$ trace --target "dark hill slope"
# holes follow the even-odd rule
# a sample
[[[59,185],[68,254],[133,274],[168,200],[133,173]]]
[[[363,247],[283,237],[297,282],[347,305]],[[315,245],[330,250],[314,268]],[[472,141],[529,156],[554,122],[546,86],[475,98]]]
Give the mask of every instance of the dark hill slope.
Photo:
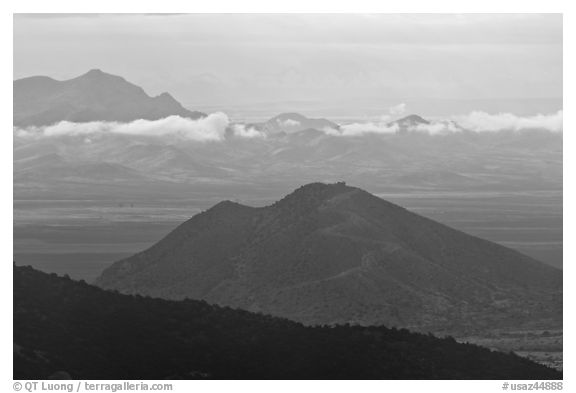
[[[77,379],[185,379],[204,378],[227,379],[520,379],[561,379],[562,373],[511,354],[495,352],[472,345],[456,343],[452,338],[439,339],[432,336],[381,327],[307,327],[287,320],[209,305],[199,301],[171,301],[123,295],[102,290],[84,283],[40,272],[28,267],[14,266],[14,379],[44,379],[58,372],[65,372]]]
[[[125,122],[141,119],[154,120],[174,115],[195,119],[205,116],[202,112],[193,112],[186,109],[169,94],[165,93],[155,97],[148,96],[142,88],[131,83],[121,77],[105,73],[99,70],[92,70],[87,73],[76,78],[63,81],[59,81],[43,76],[38,76],[20,79],[13,82],[14,115],[13,124],[21,127],[50,125],[64,120],[74,122],[105,121],[114,121]]]
[[[337,323],[380,324],[435,331],[468,332],[489,327],[519,326],[528,321],[548,319],[558,323],[562,317],[562,272],[505,247],[466,234],[413,213],[361,190],[341,183],[331,185],[314,183],[302,187],[273,205],[261,208],[253,208],[230,202],[223,202],[185,222],[151,248],[114,264],[103,272],[95,284],[107,289],[171,299],[194,298],[229,306],[285,317],[308,324],[332,324]]]

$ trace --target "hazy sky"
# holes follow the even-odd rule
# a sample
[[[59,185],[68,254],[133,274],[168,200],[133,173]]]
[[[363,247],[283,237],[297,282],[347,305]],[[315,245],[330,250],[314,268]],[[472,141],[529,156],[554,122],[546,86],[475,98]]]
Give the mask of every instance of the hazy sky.
[[[529,112],[552,110],[545,105],[561,105],[562,89],[562,16],[557,14],[470,14],[466,15],[416,14],[264,14],[108,15],[17,15],[14,21],[14,79],[39,74],[61,79],[73,78],[95,67],[122,76],[154,95],[167,90],[192,109],[264,106],[291,101],[309,102],[310,108],[324,106],[338,109],[339,105],[378,107],[404,102],[415,107],[424,102],[433,102],[426,108],[429,113],[437,102],[472,100],[483,107],[470,109],[490,110],[494,102],[508,102],[513,106],[525,100],[532,102]]]

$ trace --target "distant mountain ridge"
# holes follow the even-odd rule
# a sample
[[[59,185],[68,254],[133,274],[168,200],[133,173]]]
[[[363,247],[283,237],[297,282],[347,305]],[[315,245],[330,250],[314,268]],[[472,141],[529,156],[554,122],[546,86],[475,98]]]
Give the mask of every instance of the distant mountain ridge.
[[[430,121],[427,120],[416,114],[412,114],[401,118],[396,120],[389,123],[389,125],[397,125],[403,130],[407,130],[411,128],[415,127],[421,124],[430,124]]]
[[[261,123],[246,124],[248,127],[252,127],[269,136],[278,136],[298,134],[316,134],[320,132],[326,135],[337,136],[339,132],[346,129],[347,124],[338,124],[327,119],[321,118],[309,118],[299,113],[281,113]],[[419,133],[428,133],[432,131],[436,133],[467,132],[468,131],[453,120],[428,120],[416,114],[411,114],[389,122],[385,125],[392,128],[396,128],[396,134]],[[354,129],[362,130],[360,123],[354,123]],[[366,128],[370,129],[372,123],[366,122]]]
[[[14,96],[13,124],[20,127],[49,125],[62,121],[80,122],[99,121],[110,121],[127,122],[140,119],[155,120],[174,115],[194,119],[205,117],[204,113],[186,109],[168,93],[163,93],[155,97],[148,96],[142,88],[127,81],[124,78],[106,73],[98,69],[94,69],[78,77],[61,82],[45,76],[34,76],[13,81]]]
[[[21,130],[15,129],[13,150],[14,190],[17,195],[27,194],[25,198],[41,198],[40,194],[75,194],[84,178],[76,176],[70,177],[74,170],[62,171],[62,166],[83,165],[87,162],[119,164],[138,173],[136,181],[149,192],[156,187],[171,193],[178,193],[182,191],[171,187],[183,184],[188,188],[200,179],[214,183],[247,184],[268,188],[272,184],[283,183],[274,195],[300,184],[321,180],[330,181],[345,179],[373,190],[420,190],[424,192],[432,190],[451,190],[459,192],[521,190],[562,189],[562,134],[542,131],[489,133],[457,132],[434,134],[419,132],[373,134],[367,133],[362,136],[344,137],[313,129],[248,138],[232,136],[230,132],[218,143],[205,143],[174,137],[155,137],[144,135],[123,135],[110,132],[47,137],[23,136]],[[115,175],[110,182],[119,193],[123,182],[117,182]],[[233,189],[220,195],[234,195]],[[93,179],[86,177],[87,182],[94,183]],[[95,179],[101,184],[105,179]],[[53,176],[48,168],[54,168]]]
[[[103,272],[95,283],[103,288],[170,299],[192,298],[288,318],[308,324],[358,323],[364,325],[380,324],[435,331],[467,331],[498,326],[512,326],[536,319],[549,319],[558,323],[562,317],[562,272],[505,247],[463,233],[413,213],[361,190],[341,183],[331,184],[314,183],[302,187],[273,205],[257,209],[232,202],[222,202],[185,222],[151,248],[114,264]]]
[[[288,134],[287,135],[309,130],[315,130],[322,131],[326,129],[337,130],[339,129],[339,125],[329,120],[322,118],[310,118],[298,113],[282,113],[260,124],[254,125],[263,132],[269,135]]]

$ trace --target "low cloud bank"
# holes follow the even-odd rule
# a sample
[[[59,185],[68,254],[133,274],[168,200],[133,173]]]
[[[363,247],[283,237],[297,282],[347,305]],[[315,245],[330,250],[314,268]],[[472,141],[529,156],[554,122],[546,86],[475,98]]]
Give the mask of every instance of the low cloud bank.
[[[386,114],[382,114],[377,121],[361,122],[356,122],[348,124],[340,125],[339,129],[327,128],[320,130],[329,135],[336,136],[361,136],[367,134],[393,134],[399,131],[399,125],[391,123],[393,116],[400,116],[406,112],[407,105],[404,102],[396,105],[389,107]]]
[[[108,122],[100,121],[81,123],[62,121],[53,125],[44,127],[31,127],[24,129],[16,129],[16,135],[25,137],[27,136],[34,137],[77,136],[99,134],[112,134],[154,136],[177,136],[185,139],[197,141],[218,141],[223,139],[230,121],[226,113],[218,112],[196,120],[175,116],[171,116],[157,120],[136,120],[128,123]]]
[[[561,110],[555,113],[544,115],[542,114],[524,117],[508,113],[492,114],[478,111],[472,112],[466,115],[452,116],[445,120],[433,120],[428,124],[420,124],[400,127],[398,123],[390,122],[390,116],[385,114],[377,122],[359,122],[341,125],[339,130],[333,129],[322,129],[326,134],[336,136],[359,136],[367,134],[393,134],[402,129],[407,131],[427,133],[433,135],[447,134],[466,131],[481,132],[489,132],[510,131],[519,132],[536,129],[554,132],[563,132],[563,111]]]
[[[232,132],[234,136],[244,138],[262,138],[266,136],[265,133],[262,132],[253,127],[250,127],[243,124],[234,124],[232,127]]]
[[[450,120],[440,121],[432,122],[429,124],[419,124],[414,127],[414,131],[423,132],[433,135],[444,134],[451,133],[460,132],[464,130],[459,124],[454,121]]]
[[[36,138],[41,137],[76,136],[87,136],[99,134],[114,134],[165,137],[172,136],[194,141],[222,141],[229,135],[240,138],[265,138],[267,134],[252,126],[241,124],[231,124],[229,117],[225,113],[215,112],[203,118],[194,120],[177,116],[171,116],[157,120],[138,120],[126,123],[97,121],[82,123],[63,121],[53,125],[42,127],[14,128],[15,136]],[[422,132],[434,135],[461,132],[466,130],[476,132],[521,131],[532,129],[540,129],[552,132],[563,132],[563,110],[552,114],[522,117],[508,113],[492,114],[476,111],[466,115],[453,116],[445,120],[432,121],[428,124],[418,124],[407,128],[408,131]],[[399,132],[401,127],[398,123],[392,122],[389,114],[384,114],[378,121],[358,122],[342,125],[338,128],[325,128],[320,131],[332,136],[352,137],[370,134],[393,134]],[[405,108],[405,104],[399,104]]]
[[[297,127],[301,125],[301,122],[297,120],[289,119],[283,120],[277,119],[277,122],[283,127],[291,128],[292,127]]]
[[[331,128],[324,128],[322,131],[329,135],[336,136],[360,136],[368,134],[393,134],[397,132],[399,128],[397,124],[389,124],[386,122],[369,122],[365,123],[354,123],[342,125],[340,127],[338,130]]]
[[[510,113],[490,114],[484,112],[476,111],[464,116],[456,116],[452,118],[464,128],[469,130],[478,132],[487,131],[493,132],[506,130],[519,131],[529,129],[543,129],[554,132],[561,132],[563,129],[563,111],[561,110],[553,114],[544,115],[540,114],[533,116],[523,117],[514,115]]]

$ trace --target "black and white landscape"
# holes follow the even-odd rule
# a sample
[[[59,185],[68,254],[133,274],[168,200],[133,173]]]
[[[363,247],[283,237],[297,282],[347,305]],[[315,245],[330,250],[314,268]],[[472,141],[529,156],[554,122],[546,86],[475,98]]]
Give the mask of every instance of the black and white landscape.
[[[563,274],[562,269],[562,17],[557,15],[87,15],[44,18],[38,15],[15,16],[15,76],[13,86],[14,296],[14,379],[149,379],[562,379]],[[64,57],[34,62],[40,44],[33,40],[41,30]],[[136,65],[145,49],[156,50],[158,55]],[[70,30],[94,45],[75,45]],[[163,55],[180,59],[169,67],[158,62]],[[173,54],[187,44],[189,52]]]

